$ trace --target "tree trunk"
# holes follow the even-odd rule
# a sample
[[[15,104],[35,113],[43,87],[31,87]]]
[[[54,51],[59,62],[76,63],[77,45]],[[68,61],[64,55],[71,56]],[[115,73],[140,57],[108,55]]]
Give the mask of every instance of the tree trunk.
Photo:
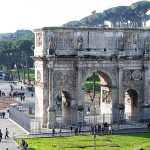
[[[20,83],[20,72],[17,65],[17,72],[18,80]]]

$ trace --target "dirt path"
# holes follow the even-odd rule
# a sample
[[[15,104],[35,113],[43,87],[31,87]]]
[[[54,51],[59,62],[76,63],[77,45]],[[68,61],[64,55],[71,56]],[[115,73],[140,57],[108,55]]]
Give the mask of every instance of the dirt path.
[[[12,98],[0,98],[0,111],[6,110],[9,106],[10,104],[15,103],[19,103],[19,102]]]

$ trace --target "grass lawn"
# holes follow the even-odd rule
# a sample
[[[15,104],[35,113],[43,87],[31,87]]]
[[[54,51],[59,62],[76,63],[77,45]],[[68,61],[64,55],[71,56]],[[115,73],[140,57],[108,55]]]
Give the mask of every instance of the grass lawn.
[[[143,134],[137,134],[119,135],[106,135],[96,136],[96,144],[100,146],[95,148],[97,149],[95,150],[134,150],[134,148],[139,148],[141,145],[144,149],[145,150],[150,150],[150,133],[147,133]],[[45,138],[38,138],[30,139],[26,139],[27,144],[28,143],[30,150],[56,150],[60,149],[69,150],[78,150],[83,149],[87,150],[91,150],[95,149],[92,147],[78,148],[74,148],[71,146],[92,146],[93,144],[93,136],[89,135],[85,135],[87,136],[81,136],[63,137]],[[22,139],[18,139],[17,142],[20,143]],[[115,147],[110,147],[113,146]],[[66,148],[69,147],[71,148]]]
[[[30,80],[33,81],[34,81],[35,76],[35,72],[34,68],[30,68],[29,70],[30,74]],[[18,69],[13,69],[12,72],[12,74],[16,76],[17,77],[18,77],[17,70]],[[23,70],[24,69],[19,69],[21,79],[22,77],[23,79],[23,73],[24,75]],[[27,79],[28,78],[27,69],[25,69],[25,78]]]

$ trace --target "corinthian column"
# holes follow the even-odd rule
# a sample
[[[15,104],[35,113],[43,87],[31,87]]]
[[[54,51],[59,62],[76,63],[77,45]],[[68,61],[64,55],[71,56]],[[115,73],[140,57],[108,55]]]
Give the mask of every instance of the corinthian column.
[[[119,108],[120,119],[118,120],[122,121],[124,118],[124,110],[125,108],[124,103],[123,88],[123,83],[122,85],[123,81],[123,68],[121,67],[119,67],[119,83],[118,88],[119,96],[118,94],[119,101],[118,110]]]
[[[52,79],[53,75],[53,62],[49,62],[49,106],[47,110],[48,111],[49,119],[48,124],[48,128],[50,128],[54,127],[56,120],[56,111],[54,105],[53,89],[53,77]]]
[[[123,68],[119,67],[119,87],[118,85],[119,89],[118,88],[119,92],[119,104],[122,104],[120,105],[124,104],[123,93],[123,83],[122,85],[123,81],[122,83],[123,79]]]

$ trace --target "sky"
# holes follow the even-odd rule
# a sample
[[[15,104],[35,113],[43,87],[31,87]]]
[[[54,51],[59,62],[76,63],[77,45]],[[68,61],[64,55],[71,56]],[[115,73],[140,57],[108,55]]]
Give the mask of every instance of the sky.
[[[78,20],[79,20],[91,14],[92,11],[96,10],[96,12],[103,12],[103,10],[113,7],[120,6],[127,6],[132,4],[132,3],[140,1],[141,0],[0,0],[0,33],[3,33],[14,32],[17,30],[23,29],[27,29],[32,30],[38,28],[54,26],[61,26],[69,21]]]

